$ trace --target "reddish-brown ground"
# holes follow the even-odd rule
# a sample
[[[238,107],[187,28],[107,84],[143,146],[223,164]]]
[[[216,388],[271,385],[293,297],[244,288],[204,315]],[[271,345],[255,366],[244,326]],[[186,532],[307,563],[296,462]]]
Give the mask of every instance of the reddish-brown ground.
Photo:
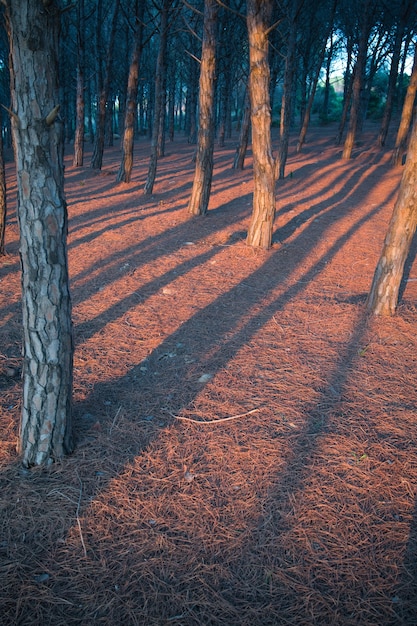
[[[70,153],[67,158],[66,183],[70,220],[69,251],[76,343],[74,393],[74,411],[77,445],[74,455],[47,469],[22,470],[15,453],[21,386],[19,375],[21,332],[19,268],[13,168],[8,164],[10,218],[7,233],[8,256],[1,260],[0,326],[0,624],[39,625],[282,625],[417,625],[416,505],[417,457],[416,375],[417,269],[408,265],[398,313],[393,319],[367,319],[364,305],[401,178],[401,168],[391,169],[388,153],[374,148],[378,127],[368,127],[349,162],[340,160],[341,148],[334,145],[335,128],[312,130],[303,154],[296,156],[292,142],[286,178],[277,185],[277,214],[273,248],[267,252],[246,247],[245,237],[251,210],[252,176],[249,157],[243,173],[231,170],[235,140],[216,150],[212,198],[208,217],[189,219],[186,207],[193,175],[192,148],[180,137],[166,147],[152,198],[142,195],[150,144],[142,138],[137,145],[132,184],[115,185],[120,149],[107,149],[102,172],[72,167]]]

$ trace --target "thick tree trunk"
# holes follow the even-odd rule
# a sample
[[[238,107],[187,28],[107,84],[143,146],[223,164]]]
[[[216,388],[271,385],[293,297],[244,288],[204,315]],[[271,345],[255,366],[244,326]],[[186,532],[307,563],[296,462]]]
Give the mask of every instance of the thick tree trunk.
[[[405,263],[408,255],[417,224],[417,123],[415,123],[413,129],[398,197],[388,229],[381,256],[376,269],[367,303],[367,309],[377,315],[393,315],[396,309],[399,291]]]
[[[407,139],[412,119],[413,111],[417,88],[417,45],[415,46],[414,59],[412,71],[403,106],[400,123],[397,134],[394,151],[392,157],[392,163],[396,165],[400,164],[404,152],[406,148]]]
[[[201,61],[200,67],[199,118],[198,141],[196,160],[196,166],[192,190],[188,208],[189,213],[196,215],[203,215],[207,213],[211,187],[213,167],[214,133],[214,103],[215,81],[216,49],[216,38],[218,6],[217,0],[205,0],[204,17],[204,28]]]
[[[122,144],[122,156],[119,171],[117,177],[117,182],[130,182],[133,165],[133,155],[135,128],[137,113],[137,105],[139,74],[140,61],[143,44],[143,22],[145,3],[139,2],[136,24],[136,29],[133,47],[133,51],[129,71],[126,100],[124,126]]]
[[[154,110],[151,145],[151,150],[147,178],[144,188],[144,194],[148,195],[152,194],[156,175],[158,158],[163,156],[164,126],[165,122],[165,107],[166,99],[165,88],[166,84],[167,62],[168,20],[169,10],[172,0],[164,0],[161,13],[159,50],[157,59],[156,68]]]
[[[71,308],[67,264],[67,214],[63,188],[63,156],[62,125],[57,116],[59,94],[57,80],[58,33],[60,13],[54,1],[33,0],[9,0],[10,44],[13,126],[18,182],[18,215],[20,230],[24,346],[23,351],[23,402],[18,451],[22,454],[24,466],[47,464],[73,450],[71,407],[73,345],[71,319]]]
[[[276,164],[272,156],[271,135],[271,118],[269,88],[270,77],[268,59],[268,28],[270,24],[272,9],[272,0],[247,0],[247,23],[249,39],[249,49],[250,67],[249,84],[251,107],[252,141],[254,180],[253,211],[247,237],[247,244],[267,249],[271,246],[276,204],[275,200]]]

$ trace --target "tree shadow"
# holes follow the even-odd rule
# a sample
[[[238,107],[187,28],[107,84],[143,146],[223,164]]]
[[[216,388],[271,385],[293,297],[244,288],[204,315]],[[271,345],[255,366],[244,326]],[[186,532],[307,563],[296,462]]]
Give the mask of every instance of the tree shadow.
[[[404,297],[404,293],[407,287],[407,283],[411,280],[417,280],[417,277],[412,279],[410,277],[410,273],[415,261],[417,253],[417,233],[415,233],[412,240],[409,253],[405,263],[403,275],[400,285],[399,291],[398,302],[402,301]]]
[[[314,566],[309,565],[313,580],[310,590],[294,577],[293,545],[287,540],[292,524],[290,510],[292,501],[303,498],[315,467],[315,454],[335,415],[366,331],[366,318],[359,309],[350,338],[339,350],[326,375],[326,383],[313,403],[300,400],[306,417],[305,424],[291,435],[292,453],[282,464],[282,473],[275,472],[275,481],[252,502],[251,521],[241,521],[242,542],[239,554],[225,556],[228,541],[209,547],[210,533],[197,550],[201,550],[201,578],[186,575],[177,580],[176,557],[195,537],[192,516],[187,531],[172,517],[158,527],[155,518],[148,519],[146,528],[137,509],[136,535],[152,534],[154,544],[141,565],[133,548],[124,545],[123,561],[113,562],[114,531],[119,526],[118,507],[122,506],[115,493],[107,511],[108,526],[95,531],[95,502],[129,466],[166,435],[168,428],[177,431],[180,445],[186,438],[184,425],[172,416],[193,415],[197,399],[209,390],[210,382],[201,382],[201,375],[217,376],[266,325],[300,297],[349,239],[381,210],[379,206],[366,211],[306,271],[300,269],[326,232],[327,224],[310,224],[286,247],[268,253],[260,268],[208,304],[193,303],[197,310],[149,354],[137,354],[137,364],[121,377],[111,376],[95,385],[86,398],[75,405],[75,419],[79,434],[78,448],[64,470],[56,466],[36,475],[45,482],[34,486],[33,474],[19,476],[39,498],[39,508],[45,507],[43,496],[72,500],[70,513],[64,522],[56,520],[61,533],[44,540],[36,516],[27,521],[27,537],[15,537],[16,543],[33,542],[28,566],[21,563],[17,575],[27,594],[19,599],[18,613],[29,615],[37,591],[37,616],[50,614],[49,603],[54,599],[55,618],[74,623],[107,623],[109,609],[118,611],[120,623],[140,624],[143,605],[149,612],[149,624],[175,623],[188,624],[248,624],[261,619],[263,624],[294,623],[294,607],[299,606],[301,594],[307,593],[300,624],[341,623],[348,617],[360,624],[361,616],[348,606],[332,607],[333,580],[319,575],[327,560],[319,554]],[[148,298],[175,279],[174,269],[141,287],[142,292],[124,298],[91,321],[78,325],[79,340],[98,335],[105,326],[136,306],[138,298]],[[211,510],[222,510],[225,497],[220,487],[208,481],[203,511],[211,525]],[[213,246],[175,268],[185,274],[213,258],[219,249]],[[155,259],[165,252],[185,230],[175,228],[167,240],[162,237],[148,248]],[[326,599],[326,609],[334,621],[321,622],[312,615],[309,600],[316,595]],[[118,429],[118,420],[126,406],[130,424],[123,438],[117,439],[118,455],[112,455],[113,435]],[[142,472],[152,473],[152,468],[140,468],[130,477],[131,501],[139,500]],[[260,407],[260,384],[235,411],[244,412]],[[79,532],[80,552],[65,547],[65,537]],[[256,564],[259,545],[271,545],[269,561]],[[279,530],[281,551],[275,552],[271,534]],[[155,476],[156,498],[166,478]],[[82,535],[85,519],[91,519],[91,534]],[[134,599],[124,603],[123,593],[135,588]],[[139,246],[133,267],[140,268],[142,260]],[[152,570],[151,582],[142,577],[141,569]],[[360,604],[362,580],[358,575],[356,591]],[[76,572],[82,585],[74,589],[72,576]],[[201,593],[202,587],[210,592],[211,606]],[[88,462],[92,456],[99,456],[102,466]],[[347,214],[339,206],[335,221]],[[337,573],[338,592],[343,581],[343,574]],[[74,483],[68,486],[68,470],[73,473]],[[298,261],[288,260],[287,252],[289,248]],[[264,571],[262,588],[257,569]],[[171,498],[180,498],[178,490],[173,489]],[[105,279],[112,279],[106,268],[103,272]],[[109,575],[103,583],[100,579],[102,573]],[[45,585],[38,577],[48,575]],[[214,417],[225,417],[220,410]],[[240,445],[237,427],[236,446]],[[92,570],[97,580],[90,580]],[[172,297],[172,310],[177,305]]]
[[[393,609],[395,614],[395,619],[392,620],[392,626],[415,626],[417,622],[417,562],[416,558],[417,550],[417,503],[416,501],[410,525],[408,539],[399,577],[399,583],[393,591],[392,596]]]

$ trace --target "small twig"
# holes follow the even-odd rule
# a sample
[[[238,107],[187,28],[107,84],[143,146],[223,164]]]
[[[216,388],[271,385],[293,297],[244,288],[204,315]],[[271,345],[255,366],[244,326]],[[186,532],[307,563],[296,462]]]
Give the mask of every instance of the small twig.
[[[122,407],[122,405],[120,405],[116,413],[112,423],[109,431],[109,435],[111,435],[113,427],[114,427],[120,412]]]
[[[76,473],[78,478],[81,486],[80,487],[80,491],[78,501],[76,514],[76,518],[80,536],[80,538],[82,545],[85,558],[87,558],[87,553],[85,543],[83,537],[80,521],[79,517],[79,513],[81,504],[82,494],[82,482],[80,477],[76,471]]]
[[[200,11],[191,5],[185,0],[183,0],[183,4],[192,11],[197,14],[201,16],[205,15]]]
[[[255,408],[245,413],[240,414],[231,416],[225,418],[221,418],[207,421],[199,420],[194,419],[175,415],[168,411],[166,412],[172,417],[179,420],[204,425],[211,424],[215,424],[232,420],[244,417],[254,413],[260,410],[259,408]]]
[[[284,332],[284,330],[282,326],[278,323],[274,315],[272,317],[273,320],[281,331]]]
[[[14,119],[18,127],[20,126],[20,120],[17,114],[3,104],[0,104],[1,107],[8,112],[10,116]]]

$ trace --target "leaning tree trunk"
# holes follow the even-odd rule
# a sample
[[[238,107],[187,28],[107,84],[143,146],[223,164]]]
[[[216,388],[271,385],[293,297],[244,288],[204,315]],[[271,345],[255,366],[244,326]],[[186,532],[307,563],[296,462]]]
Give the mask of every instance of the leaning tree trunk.
[[[400,123],[397,134],[394,150],[392,156],[392,163],[397,166],[401,161],[404,150],[405,152],[407,139],[412,119],[414,105],[417,88],[417,45],[415,46],[414,59],[412,71],[403,106]]]
[[[268,29],[272,12],[272,0],[247,0],[247,22],[249,41],[249,56],[250,64],[249,85],[251,106],[252,140],[254,183],[253,208],[251,220],[247,236],[247,244],[267,249],[271,246],[276,204],[275,200],[276,164],[272,156],[271,135],[271,119],[269,85],[270,76],[268,58]]]
[[[160,32],[160,39],[159,48],[156,66],[154,110],[150,157],[147,178],[144,188],[144,194],[148,195],[152,194],[156,175],[158,158],[162,155],[162,148],[165,118],[165,109],[166,97],[165,93],[167,66],[168,15],[170,6],[172,0],[164,0],[161,13]]]
[[[67,265],[67,213],[64,195],[62,126],[58,116],[59,105],[58,74],[58,37],[60,13],[54,0],[8,0],[12,97],[11,101],[12,119],[18,182],[18,211],[22,273],[23,335],[23,400],[18,451],[22,454],[24,466],[47,464],[73,450],[71,407],[73,344],[71,318],[71,305]]]
[[[133,46],[133,51],[129,71],[126,101],[123,136],[122,143],[122,157],[117,177],[117,182],[130,182],[133,165],[133,153],[135,129],[137,114],[137,106],[139,73],[140,61],[143,44],[143,30],[144,2],[140,2],[138,6],[137,21],[136,29]]]
[[[214,135],[214,103],[215,81],[216,49],[216,37],[218,6],[217,0],[205,0],[204,17],[204,29],[200,69],[199,116],[198,142],[196,158],[196,165],[192,191],[188,206],[189,213],[196,215],[205,215],[207,212],[211,188],[213,165]]]
[[[399,291],[405,264],[417,224],[417,124],[415,122],[410,140],[405,168],[400,187],[399,193],[388,229],[380,259],[376,269],[367,303],[368,310],[377,315],[393,315],[396,309]]]

